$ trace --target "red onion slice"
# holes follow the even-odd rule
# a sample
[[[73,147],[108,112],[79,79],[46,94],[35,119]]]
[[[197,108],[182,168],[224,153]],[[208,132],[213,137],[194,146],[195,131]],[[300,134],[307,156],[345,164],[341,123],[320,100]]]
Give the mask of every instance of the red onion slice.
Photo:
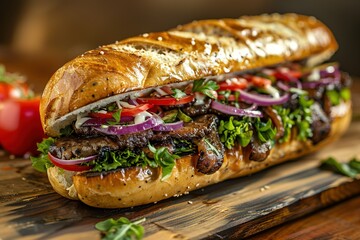
[[[312,89],[317,87],[320,86],[331,84],[335,84],[340,82],[340,75],[339,77],[335,77],[333,78],[329,77],[327,78],[323,78],[317,81],[313,81],[303,82],[302,84],[304,88]]]
[[[173,131],[179,129],[183,127],[183,121],[180,121],[172,123],[167,123],[161,124],[159,125],[154,127],[153,130],[156,131]]]
[[[241,99],[247,102],[254,103],[260,106],[280,105],[283,104],[288,101],[290,96],[289,93],[285,93],[284,95],[279,98],[274,98],[267,96],[263,96],[246,92],[242,90],[239,90],[240,94],[240,99]]]
[[[107,135],[122,135],[134,133],[144,131],[152,128],[159,125],[160,124],[162,124],[162,122],[158,120],[158,118],[153,115],[143,122],[138,124],[122,125],[116,125],[104,127],[94,127],[95,130],[99,132],[103,133]]]
[[[92,118],[83,123],[85,124],[81,125],[81,127],[99,126],[108,124],[109,121],[115,121],[114,119],[110,118]],[[130,122],[134,120],[134,117],[130,116],[123,116],[120,118],[120,122],[123,123]]]
[[[226,114],[231,115],[239,116],[258,117],[262,117],[263,115],[260,111],[256,110],[242,109],[227,105],[220,103],[216,101],[212,101],[211,106],[213,109]]]
[[[89,162],[97,158],[97,155],[93,155],[88,157],[81,158],[68,160],[60,159],[54,156],[49,152],[48,153],[49,158],[55,162],[56,162],[62,165],[75,165],[83,163]]]

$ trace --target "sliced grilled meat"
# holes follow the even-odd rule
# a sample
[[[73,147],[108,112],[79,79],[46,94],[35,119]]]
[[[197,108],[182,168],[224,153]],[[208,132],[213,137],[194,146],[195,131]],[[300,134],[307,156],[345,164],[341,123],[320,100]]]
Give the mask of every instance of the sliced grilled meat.
[[[330,133],[331,127],[331,123],[329,119],[329,118],[321,107],[318,103],[314,103],[314,104],[311,109],[312,113],[312,122],[311,126],[313,135],[311,139],[315,145],[327,137]]]
[[[208,114],[206,115],[200,116],[196,118],[193,122],[185,123],[183,127],[177,130],[168,132],[155,132],[153,137],[150,139],[155,142],[165,141],[169,139],[182,139],[191,140],[195,138],[199,138],[199,139],[210,133],[215,126],[215,129],[218,123],[218,117],[212,114]]]
[[[244,159],[248,159],[248,160],[260,162],[265,160],[268,156],[270,152],[271,148],[271,144],[269,141],[262,144],[256,135],[253,135],[250,142],[243,150],[244,155]]]
[[[59,158],[64,159],[68,159],[85,157],[98,154],[101,148],[106,147],[112,150],[120,149],[118,145],[115,141],[108,137],[93,137],[91,138],[80,138],[82,139],[74,138],[63,138],[56,141],[54,145],[50,146],[49,150],[51,154]]]
[[[222,166],[223,162],[224,154],[225,150],[223,145],[220,141],[219,136],[215,129],[213,129],[208,136],[203,138],[198,142],[196,143],[198,147],[198,152],[199,156],[196,165],[196,169],[200,172],[206,174],[212,174],[218,170]]]
[[[150,138],[152,138],[154,136],[154,132],[150,129],[149,130],[143,131],[125,135],[117,135],[116,138],[117,138],[116,141],[120,149],[128,148],[132,149],[137,148],[141,148],[147,145]]]
[[[283,123],[281,118],[278,114],[277,111],[272,108],[273,107],[268,106],[268,107],[263,108],[266,115],[266,117],[270,118],[275,127],[276,127],[277,131],[276,136],[276,140],[280,138],[284,135],[284,128]]]
[[[208,113],[210,108],[211,103],[211,99],[209,98],[208,98],[204,100],[204,104],[200,105],[194,105],[186,106],[181,109],[183,112],[191,117],[193,117],[203,115]]]

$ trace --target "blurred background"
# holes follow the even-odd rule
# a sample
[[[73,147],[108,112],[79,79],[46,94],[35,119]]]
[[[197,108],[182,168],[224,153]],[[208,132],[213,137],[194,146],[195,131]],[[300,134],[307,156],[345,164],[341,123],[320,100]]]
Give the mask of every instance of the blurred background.
[[[212,18],[234,18],[244,15],[250,15],[277,12],[281,13],[294,12],[314,16],[327,24],[334,33],[341,47],[333,59],[340,62],[343,69],[354,76],[360,76],[359,58],[360,54],[359,38],[360,34],[360,0],[347,0],[343,1],[333,0],[285,0],[183,0],[179,1],[159,0],[124,1],[112,0],[103,1],[97,0],[2,0],[0,4],[0,63],[4,64],[9,71],[20,72],[26,75],[37,92],[41,92],[45,83],[57,69],[66,62],[87,50],[135,35],[148,32],[165,30],[193,20]]]

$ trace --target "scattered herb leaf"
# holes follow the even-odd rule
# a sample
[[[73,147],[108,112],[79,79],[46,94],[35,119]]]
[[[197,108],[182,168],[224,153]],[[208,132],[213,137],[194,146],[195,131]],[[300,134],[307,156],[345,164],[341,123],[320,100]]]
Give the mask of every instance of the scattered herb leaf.
[[[360,175],[360,160],[359,160],[355,158],[351,159],[348,163],[342,162],[337,161],[335,158],[331,157],[328,158],[322,161],[321,167],[325,169],[329,169],[340,174],[353,178],[355,178],[359,173]]]
[[[120,217],[120,218],[116,220],[112,218],[108,219],[104,221],[99,222],[94,226],[97,230],[101,231],[102,235],[102,239],[107,240],[131,240],[135,239],[139,240],[143,238],[144,232],[144,227],[140,224],[146,220],[145,218],[132,222],[128,219],[124,217]]]

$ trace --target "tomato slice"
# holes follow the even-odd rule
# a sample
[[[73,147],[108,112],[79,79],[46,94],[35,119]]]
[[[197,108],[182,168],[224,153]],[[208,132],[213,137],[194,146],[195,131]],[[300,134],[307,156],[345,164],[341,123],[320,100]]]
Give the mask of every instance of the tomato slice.
[[[302,76],[302,72],[294,70],[288,70],[284,71],[277,71],[274,73],[274,77],[277,79],[287,81],[291,81],[293,77],[294,78],[297,79],[301,77]]]
[[[248,84],[248,83],[245,79],[241,78],[232,78],[220,83],[219,84],[219,90],[235,90],[242,89],[240,90],[247,88]]]
[[[244,77],[256,87],[263,88],[267,86],[271,85],[271,80],[263,77],[257,76],[248,75]]]
[[[230,101],[231,102],[236,100],[236,99],[235,95],[231,94],[231,96],[230,94],[226,100],[225,97],[224,95],[220,95],[218,96],[218,100],[225,100]]]
[[[65,170],[72,171],[84,171],[89,170],[93,168],[93,166],[89,166],[75,165],[64,165],[56,162],[49,156],[50,161],[56,166]]]
[[[152,108],[154,106],[151,104],[141,104],[133,108],[123,108],[121,111],[121,116],[134,116],[141,112],[146,111]],[[97,118],[104,118],[108,119],[112,118],[112,117],[115,112],[99,113],[101,112],[93,112],[89,114],[90,117]]]
[[[180,105],[188,103],[193,101],[194,97],[193,95],[188,95],[184,97],[179,99],[178,99],[171,97],[153,98],[138,98],[137,101],[141,103],[149,103],[155,105],[165,106],[170,105]]]

